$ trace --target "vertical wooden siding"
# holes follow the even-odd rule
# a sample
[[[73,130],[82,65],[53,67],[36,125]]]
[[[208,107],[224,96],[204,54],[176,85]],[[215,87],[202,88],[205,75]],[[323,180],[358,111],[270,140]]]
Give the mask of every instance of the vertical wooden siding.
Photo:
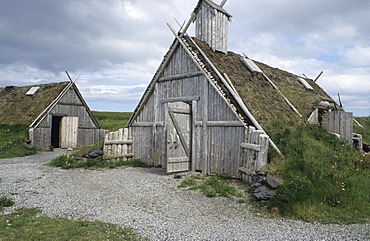
[[[96,126],[85,107],[81,102],[74,90],[70,89],[60,100],[56,106],[52,109],[50,113],[39,125],[33,132],[33,144],[44,148],[51,146],[51,120],[53,115],[58,116],[65,116],[78,117],[78,125],[77,142],[77,146],[83,146],[93,144],[99,142],[102,138],[104,136],[102,131]]]
[[[227,53],[228,29],[228,16],[220,11],[213,9],[207,4],[202,4],[201,8],[196,21],[196,37],[201,40],[205,42],[214,50],[221,51]]]
[[[192,112],[192,169],[211,174],[226,174],[232,176],[238,177],[238,173],[240,152],[240,144],[243,140],[244,134],[244,127],[226,101],[204,75],[197,75],[186,78],[186,74],[201,72],[181,46],[179,47],[157,83],[154,91],[136,118],[132,125],[133,131],[133,146],[135,158],[138,158],[147,163],[166,167],[166,134],[164,129],[166,100],[184,97],[192,97],[199,96],[198,100],[190,101]],[[237,126],[229,126],[230,121]],[[185,75],[181,78],[178,78],[179,75]]]
[[[332,111],[324,114],[322,123],[325,129],[330,132],[333,133],[339,134],[342,139],[345,140],[348,145],[352,146],[353,136],[353,114],[351,113],[346,112],[342,111]]]

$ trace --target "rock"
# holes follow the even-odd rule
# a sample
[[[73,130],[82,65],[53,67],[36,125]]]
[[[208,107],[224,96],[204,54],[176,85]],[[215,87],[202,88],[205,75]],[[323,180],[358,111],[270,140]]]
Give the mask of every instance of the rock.
[[[255,183],[261,182],[262,184],[264,177],[265,176],[258,175],[254,175],[252,176],[251,177],[252,181]]]
[[[174,174],[174,178],[177,179],[181,179],[182,177],[182,175],[180,174]]]
[[[87,155],[89,158],[96,158],[103,155],[103,151],[101,150],[95,150],[91,152]]]
[[[252,184],[250,188],[253,190],[254,190],[262,186],[263,184],[259,182]]]
[[[363,150],[365,152],[370,152],[370,145],[362,143],[364,144],[362,144]]]
[[[272,189],[276,189],[281,185],[281,181],[276,178],[272,176],[267,176],[266,179],[266,185],[270,188]]]
[[[258,200],[268,200],[272,198],[275,194],[275,191],[270,189],[269,188],[265,186],[261,186],[254,190],[253,196]]]

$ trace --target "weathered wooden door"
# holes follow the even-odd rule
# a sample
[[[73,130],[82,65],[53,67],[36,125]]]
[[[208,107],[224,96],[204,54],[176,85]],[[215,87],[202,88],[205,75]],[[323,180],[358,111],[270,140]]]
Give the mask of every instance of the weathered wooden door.
[[[166,131],[167,153],[167,173],[186,171],[190,170],[191,166],[191,141],[192,137],[191,122],[191,105],[183,102],[174,102],[172,103],[168,103],[168,107],[166,111]]]
[[[61,119],[60,128],[60,147],[63,148],[76,148],[77,146],[78,123],[78,117],[64,117]]]

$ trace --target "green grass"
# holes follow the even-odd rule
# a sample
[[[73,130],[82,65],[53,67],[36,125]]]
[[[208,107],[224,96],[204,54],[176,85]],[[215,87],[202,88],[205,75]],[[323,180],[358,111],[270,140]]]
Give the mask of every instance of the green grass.
[[[12,214],[0,216],[0,240],[15,240],[19,241],[26,240],[133,240],[141,240],[141,237],[129,228],[122,228],[118,226],[97,221],[93,222],[80,220],[72,220],[65,218],[52,218],[40,216],[40,211],[36,209],[21,209]]]
[[[179,188],[187,188],[190,190],[200,190],[205,196],[210,197],[225,197],[230,199],[236,197],[237,197],[240,201],[243,197],[242,193],[238,191],[238,189],[229,182],[225,177],[219,176],[206,176],[192,175],[181,181]]]
[[[121,128],[127,127],[126,126],[128,121],[132,114],[132,112],[108,112],[92,111],[93,114],[98,121],[102,128],[103,129],[111,131],[115,131]]]
[[[361,134],[363,138],[363,142],[369,144],[370,144],[370,117],[356,117],[355,119],[365,128],[362,128],[354,124],[353,128],[353,132],[359,134]]]
[[[276,196],[271,201],[269,207],[274,210],[278,209],[282,216],[325,223],[361,223],[370,222],[370,156],[356,151],[349,147],[319,126],[315,125],[296,126],[292,125],[288,127],[275,123],[275,133],[272,137],[285,156],[285,161],[275,156],[270,167],[274,175],[278,175],[284,178],[284,184],[278,188]]]
[[[0,158],[9,158],[25,156],[34,154],[38,151],[35,149],[27,149],[25,145],[28,137],[28,125],[4,125],[0,124]]]

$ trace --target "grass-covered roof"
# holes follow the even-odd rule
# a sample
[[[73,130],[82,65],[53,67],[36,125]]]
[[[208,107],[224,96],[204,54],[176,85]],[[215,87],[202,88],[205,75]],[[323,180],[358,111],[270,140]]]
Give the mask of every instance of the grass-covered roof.
[[[11,86],[0,88],[0,124],[23,124],[30,125],[58,96],[62,91],[68,84],[70,82],[59,82],[61,83],[42,84],[27,86],[23,86],[19,87],[15,86]],[[32,87],[40,87],[37,92],[33,95],[25,95]]]
[[[221,74],[226,73],[242,100],[259,124],[267,130],[271,129],[270,123],[275,120],[280,120],[286,122],[300,122],[306,120],[315,109],[321,101],[325,101],[334,102],[330,96],[320,87],[310,79],[305,80],[312,86],[313,90],[307,90],[299,81],[297,75],[275,68],[269,66],[265,64],[255,61],[254,62],[263,72],[278,88],[285,96],[290,101],[303,117],[301,118],[292,110],[281,95],[269,82],[261,73],[250,71],[247,66],[243,63],[241,55],[229,51],[227,54],[220,52],[214,51],[205,43],[195,38],[194,40]]]

